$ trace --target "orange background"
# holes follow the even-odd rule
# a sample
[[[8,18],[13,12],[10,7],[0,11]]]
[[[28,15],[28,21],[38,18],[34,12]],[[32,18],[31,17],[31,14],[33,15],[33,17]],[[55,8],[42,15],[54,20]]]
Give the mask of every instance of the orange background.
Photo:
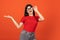
[[[33,5],[37,5],[38,6],[38,10],[41,12],[45,19],[46,20],[42,22],[38,22],[38,25],[36,29],[36,36],[37,40],[60,40],[60,1],[58,0],[0,0],[0,40],[19,40],[20,33],[23,28],[22,26],[20,29],[17,29],[15,25],[14,24],[11,19],[4,18],[3,16],[5,15],[9,15],[13,16],[15,20],[19,23],[24,14],[24,9],[26,4],[31,3]],[[37,15],[37,14],[36,13],[36,15]]]

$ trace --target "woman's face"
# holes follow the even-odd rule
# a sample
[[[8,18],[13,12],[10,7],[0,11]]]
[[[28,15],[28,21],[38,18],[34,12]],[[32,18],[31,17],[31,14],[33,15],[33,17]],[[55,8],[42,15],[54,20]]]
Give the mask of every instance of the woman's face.
[[[29,14],[33,14],[33,8],[30,6],[27,7],[27,11]]]

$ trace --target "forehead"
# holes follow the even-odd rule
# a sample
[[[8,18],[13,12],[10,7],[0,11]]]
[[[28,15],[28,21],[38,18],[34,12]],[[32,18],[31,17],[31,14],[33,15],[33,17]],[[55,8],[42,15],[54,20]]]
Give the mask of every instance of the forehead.
[[[33,8],[30,6],[26,7],[29,8]]]

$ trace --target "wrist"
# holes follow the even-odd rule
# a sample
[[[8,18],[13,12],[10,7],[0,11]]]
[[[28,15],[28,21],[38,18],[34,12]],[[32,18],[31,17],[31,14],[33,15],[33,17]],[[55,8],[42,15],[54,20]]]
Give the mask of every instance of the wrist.
[[[13,17],[10,18],[13,20]]]
[[[36,10],[37,14],[41,14],[39,13],[41,12],[37,11]]]

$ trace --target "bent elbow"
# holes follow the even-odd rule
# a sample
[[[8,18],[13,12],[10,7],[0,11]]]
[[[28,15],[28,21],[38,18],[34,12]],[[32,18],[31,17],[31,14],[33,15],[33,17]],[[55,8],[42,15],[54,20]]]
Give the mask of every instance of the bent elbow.
[[[42,18],[44,19],[39,19],[39,21],[44,21],[46,19]]]
[[[17,29],[19,29],[19,26],[17,26]]]
[[[42,20],[44,21],[46,19],[43,18]]]

